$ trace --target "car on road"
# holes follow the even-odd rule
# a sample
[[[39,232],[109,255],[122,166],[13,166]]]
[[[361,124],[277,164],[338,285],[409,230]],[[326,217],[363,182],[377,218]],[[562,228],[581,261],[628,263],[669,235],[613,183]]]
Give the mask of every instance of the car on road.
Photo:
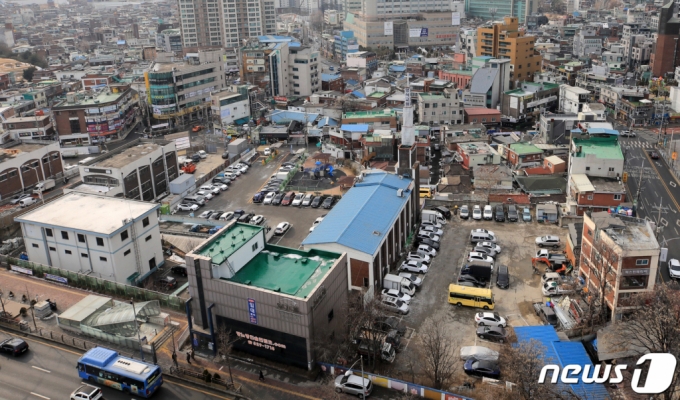
[[[528,207],[524,207],[522,213],[522,218],[524,222],[531,222],[532,219],[530,210]]]
[[[472,218],[475,220],[481,220],[482,218],[482,213],[481,209],[479,205],[475,205],[472,212]]]
[[[271,205],[274,198],[278,193],[275,191],[271,191],[265,195],[263,200],[262,203],[266,205]]]
[[[670,278],[675,279],[680,279],[680,262],[676,259],[670,259],[668,262],[669,274]]]
[[[428,264],[428,266],[431,261],[431,257],[425,253],[414,251],[407,253],[406,259],[409,260],[413,260],[422,262]]]
[[[293,200],[291,205],[294,206],[298,206],[298,207],[302,206],[302,202],[305,196],[305,194],[303,193],[300,193],[296,194]]]
[[[475,358],[470,358],[465,362],[464,367],[464,372],[468,375],[474,376],[485,377],[494,379],[498,379],[500,376],[500,369],[496,363],[492,361],[478,360]]]
[[[636,133],[632,131],[628,130],[624,130],[620,132],[620,136],[623,137],[636,137]]]
[[[336,393],[345,393],[357,396],[362,399],[367,397],[371,394],[373,386],[371,380],[355,375],[350,375],[348,376],[343,374],[337,377],[334,383]]]
[[[224,159],[228,159],[229,158],[229,154],[228,151],[224,151],[226,152],[223,152],[221,156],[223,160]]]
[[[178,284],[175,278],[173,277],[167,276],[163,276],[165,277],[162,277],[157,280],[157,284],[162,288],[166,290],[168,290],[176,288]]]
[[[275,229],[274,235],[279,235],[279,236],[284,234],[289,230],[291,226],[290,223],[286,222],[282,222],[280,223],[279,223]]]
[[[413,260],[405,260],[400,266],[398,270],[407,272],[420,273],[424,274],[428,272],[428,266],[421,262]]]
[[[177,210],[180,211],[194,211],[198,210],[199,207],[198,204],[192,203],[181,203],[177,206]]]
[[[29,350],[29,345],[23,339],[17,338],[10,338],[0,342],[0,352],[10,354],[15,357],[20,355],[24,353]]]
[[[474,287],[486,287],[486,282],[478,279],[471,275],[463,274],[461,275],[460,275],[457,281],[460,286],[463,283],[467,283]]]
[[[403,301],[407,304],[409,304],[412,298],[410,295],[403,293],[396,289],[382,289],[382,293],[381,291],[383,297],[391,297]]]
[[[490,205],[486,205],[484,208],[483,213],[483,219],[486,220],[492,220],[493,218],[493,210],[491,206]]]
[[[459,212],[461,214],[459,214],[461,219],[468,219],[470,214],[468,205],[462,205]]]
[[[104,400],[102,392],[100,388],[87,384],[83,384],[71,393],[70,400]]]
[[[204,126],[198,125],[197,125],[192,128],[192,132],[198,132],[203,129],[204,129]]]
[[[443,230],[431,225],[421,225],[419,229],[419,231],[424,232],[428,232],[436,234],[434,235],[442,236],[443,234]]]
[[[500,343],[504,343],[507,339],[507,333],[504,327],[484,326],[479,326],[476,332],[477,336],[483,339],[491,340],[492,341],[496,341]]]
[[[330,197],[325,198],[321,206],[325,209],[331,209],[333,206],[335,202],[335,198],[332,196],[328,196]]]
[[[539,247],[551,247],[556,248],[560,247],[560,238],[557,236],[551,235],[547,235],[545,236],[537,237],[535,240],[536,245]]]
[[[295,192],[291,191],[287,193],[286,193],[281,202],[281,205],[284,206],[289,206],[292,202],[295,197]]]
[[[407,279],[411,282],[417,287],[421,287],[423,280],[417,275],[412,273],[406,272],[401,272],[400,271],[399,276]]]
[[[185,277],[189,276],[188,275],[188,273],[186,265],[185,264],[183,265],[177,265],[172,267],[171,270],[171,271],[173,274]]]
[[[319,195],[313,199],[310,205],[312,208],[316,208],[320,207],[323,202],[325,199],[326,198],[322,195]]]
[[[14,205],[19,203],[21,200],[32,197],[32,195],[27,193],[22,193],[24,194],[18,194],[12,197],[10,201],[10,204]]]
[[[652,151],[650,154],[650,157],[653,159],[659,159],[659,155],[656,151]]]
[[[261,225],[264,221],[264,216],[262,215],[255,215],[250,219],[249,223],[253,225]]]
[[[253,203],[262,203],[266,195],[266,193],[264,192],[258,192],[254,194],[252,199]]]
[[[307,193],[304,197],[302,201],[301,206],[305,207],[310,206],[315,196],[311,193]]]
[[[496,326],[505,327],[507,326],[507,322],[505,318],[501,317],[498,313],[494,312],[479,312],[474,316],[475,322],[478,326]]]
[[[263,156],[270,156],[271,154],[271,149],[269,148],[265,148],[263,151]]]
[[[496,222],[504,222],[505,220],[505,212],[503,206],[504,205],[497,205],[495,208],[495,215],[494,217]]]
[[[271,203],[273,205],[281,205],[281,203],[285,195],[286,194],[282,192],[275,195]]]

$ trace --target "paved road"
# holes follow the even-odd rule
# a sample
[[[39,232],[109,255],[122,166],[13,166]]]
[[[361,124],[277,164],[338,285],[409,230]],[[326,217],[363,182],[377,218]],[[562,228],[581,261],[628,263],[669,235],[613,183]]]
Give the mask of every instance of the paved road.
[[[628,174],[628,190],[633,200],[637,202],[638,215],[657,224],[661,229],[657,236],[662,247],[668,248],[668,258],[675,258],[680,259],[680,218],[680,206],[677,199],[680,199],[680,183],[672,175],[666,162],[662,159],[653,160],[650,156],[653,146],[643,139],[635,138],[622,138],[621,142],[625,157],[624,169]],[[665,282],[670,280],[666,263],[662,262],[660,266],[660,275]]]
[[[71,349],[33,339],[26,339],[30,347],[29,352],[19,357],[0,356],[0,385],[3,389],[0,393],[0,400],[50,399],[61,400],[68,399],[72,391],[82,383],[76,372],[75,366],[81,354]],[[195,388],[185,383],[175,382],[167,379],[155,396],[157,398],[178,400],[183,399],[198,399],[202,400],[231,399],[231,397],[202,388]],[[131,396],[115,390],[103,387],[104,396],[108,400],[129,400]],[[10,337],[7,332],[0,330],[0,340]]]

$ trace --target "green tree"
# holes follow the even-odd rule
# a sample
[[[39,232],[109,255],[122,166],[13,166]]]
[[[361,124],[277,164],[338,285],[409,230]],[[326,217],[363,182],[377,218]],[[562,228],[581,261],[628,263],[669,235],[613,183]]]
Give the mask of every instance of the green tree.
[[[33,77],[34,74],[37,69],[36,67],[31,66],[31,67],[24,69],[22,74],[23,78],[27,81],[32,81]]]

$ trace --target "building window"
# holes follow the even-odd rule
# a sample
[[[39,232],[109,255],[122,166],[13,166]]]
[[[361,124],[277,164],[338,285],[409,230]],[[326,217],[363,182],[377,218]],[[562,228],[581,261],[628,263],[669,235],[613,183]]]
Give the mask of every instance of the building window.
[[[52,251],[56,251],[56,248],[54,247],[49,247],[49,250]]]
[[[67,240],[69,239],[68,232],[64,231],[61,231],[61,233],[62,239]]]
[[[85,236],[81,234],[77,234],[78,242],[82,243],[86,243]]]
[[[146,237],[145,240],[147,242],[151,240],[152,236],[153,235],[150,235]]]
[[[97,237],[96,240],[97,245],[100,246],[104,246],[104,239],[102,238]]]
[[[254,251],[258,249],[259,245],[256,241],[252,246],[252,251]]]
[[[586,167],[585,169],[586,171],[590,171],[590,167]]]
[[[107,258],[105,257],[99,257],[100,261],[107,262]]]
[[[645,266],[649,265],[649,260],[647,259],[639,259],[637,260],[636,261],[636,266]]]
[[[64,250],[65,254],[70,255],[72,254],[71,250]]]
[[[614,200],[621,200],[621,195],[619,194],[615,195],[614,196]]]
[[[619,289],[632,289],[643,288],[647,286],[647,282],[648,278],[647,276],[625,276],[621,278],[621,283]]]
[[[613,172],[614,170],[614,168],[613,167],[609,167],[608,171],[609,169],[609,172]]]
[[[130,254],[131,250],[129,249],[124,252],[124,256],[126,256]]]
[[[88,254],[84,253],[81,253],[81,257],[84,258],[88,258]]]
[[[34,243],[32,245],[33,248],[39,248],[39,245]]]
[[[142,220],[143,227],[145,227],[149,225],[149,219],[150,218],[146,217]]]
[[[330,323],[332,320],[334,316],[334,311],[333,309],[329,312],[328,317],[328,322]]]
[[[126,230],[121,233],[121,240],[124,241],[128,239],[129,238],[128,231]]]
[[[53,237],[53,233],[52,229],[48,228],[46,228],[45,231],[46,236],[51,237]]]

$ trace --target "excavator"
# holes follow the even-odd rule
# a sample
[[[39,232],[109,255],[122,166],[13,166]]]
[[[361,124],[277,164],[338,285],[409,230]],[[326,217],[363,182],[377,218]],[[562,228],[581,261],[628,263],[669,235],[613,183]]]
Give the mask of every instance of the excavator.
[[[532,258],[532,266],[535,272],[537,269],[537,263],[543,263],[547,265],[546,272],[555,272],[564,275],[570,272],[573,268],[569,262],[565,260],[565,261],[557,263],[548,259],[549,258],[542,256],[544,257],[538,257]]]

